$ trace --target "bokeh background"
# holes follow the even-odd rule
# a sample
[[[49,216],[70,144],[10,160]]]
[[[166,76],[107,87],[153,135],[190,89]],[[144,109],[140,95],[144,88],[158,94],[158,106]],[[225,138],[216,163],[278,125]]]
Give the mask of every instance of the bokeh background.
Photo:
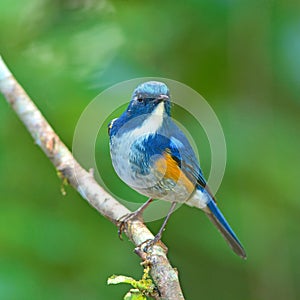
[[[0,51],[9,67],[66,144],[71,148],[73,135],[78,119],[86,106],[100,92],[117,82],[143,76],[167,77],[187,84],[206,98],[220,119],[227,142],[228,158],[225,176],[217,195],[220,206],[242,241],[250,257],[244,262],[233,254],[204,215],[195,209],[183,206],[175,212],[168,225],[163,240],[168,246],[170,260],[178,269],[186,299],[300,299],[300,234],[299,159],[300,79],[300,3],[296,1],[239,1],[229,0],[147,1],[45,0],[0,0]],[[126,274],[140,279],[142,272],[138,257],[132,253],[133,245],[128,241],[121,242],[118,238],[116,228],[87,204],[72,188],[66,187],[67,196],[61,194],[61,182],[51,164],[31,138],[4,99],[0,98],[0,299],[121,299],[129,286],[106,286],[106,279],[113,274]],[[210,151],[207,143],[197,139],[203,169],[207,175],[210,167]],[[107,157],[108,146],[106,137],[96,143],[109,173],[112,167]],[[116,177],[112,176],[106,181],[125,197],[133,196]],[[198,137],[198,130],[186,116],[183,121],[191,128],[191,135]],[[155,233],[161,224],[162,220],[147,224]],[[175,113],[179,119],[181,115],[178,109]]]

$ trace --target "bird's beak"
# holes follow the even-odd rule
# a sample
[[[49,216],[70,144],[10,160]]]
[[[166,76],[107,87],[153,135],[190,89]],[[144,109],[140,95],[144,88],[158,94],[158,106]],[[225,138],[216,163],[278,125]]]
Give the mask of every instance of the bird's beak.
[[[165,95],[160,95],[157,97],[157,101],[159,102],[164,101],[168,101],[169,100],[169,96]]]

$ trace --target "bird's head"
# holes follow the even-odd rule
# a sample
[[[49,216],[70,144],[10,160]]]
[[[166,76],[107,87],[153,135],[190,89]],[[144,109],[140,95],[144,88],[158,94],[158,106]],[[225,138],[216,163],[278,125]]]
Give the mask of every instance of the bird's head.
[[[164,83],[155,81],[148,81],[137,86],[132,95],[131,100],[125,112],[117,119],[112,121],[109,125],[109,134],[114,135],[122,128],[121,132],[135,129],[136,128],[142,128],[145,132],[154,133],[162,124],[164,118],[170,116],[171,105],[168,87]]]
[[[170,99],[169,90],[165,83],[154,81],[150,81],[140,84],[134,91],[130,103],[127,109],[128,114],[136,116],[153,113],[160,105],[161,111],[165,114],[170,115],[170,105],[171,107]]]

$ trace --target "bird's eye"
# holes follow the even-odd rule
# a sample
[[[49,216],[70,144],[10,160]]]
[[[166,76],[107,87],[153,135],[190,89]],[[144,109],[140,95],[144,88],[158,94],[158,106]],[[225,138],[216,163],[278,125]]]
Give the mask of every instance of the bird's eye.
[[[143,98],[139,97],[138,99],[137,97],[137,101],[141,103],[142,101],[143,103]]]

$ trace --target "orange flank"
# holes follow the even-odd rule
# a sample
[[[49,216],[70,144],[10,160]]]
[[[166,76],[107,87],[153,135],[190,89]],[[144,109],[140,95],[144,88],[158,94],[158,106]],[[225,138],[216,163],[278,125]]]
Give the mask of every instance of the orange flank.
[[[162,174],[164,178],[172,180],[178,184],[180,184],[184,185],[190,194],[194,191],[195,187],[195,186],[187,177],[182,171],[179,166],[176,160],[174,160],[172,156],[168,153],[168,148],[166,153],[165,151],[162,158],[161,156],[155,163],[155,168],[158,172]]]

